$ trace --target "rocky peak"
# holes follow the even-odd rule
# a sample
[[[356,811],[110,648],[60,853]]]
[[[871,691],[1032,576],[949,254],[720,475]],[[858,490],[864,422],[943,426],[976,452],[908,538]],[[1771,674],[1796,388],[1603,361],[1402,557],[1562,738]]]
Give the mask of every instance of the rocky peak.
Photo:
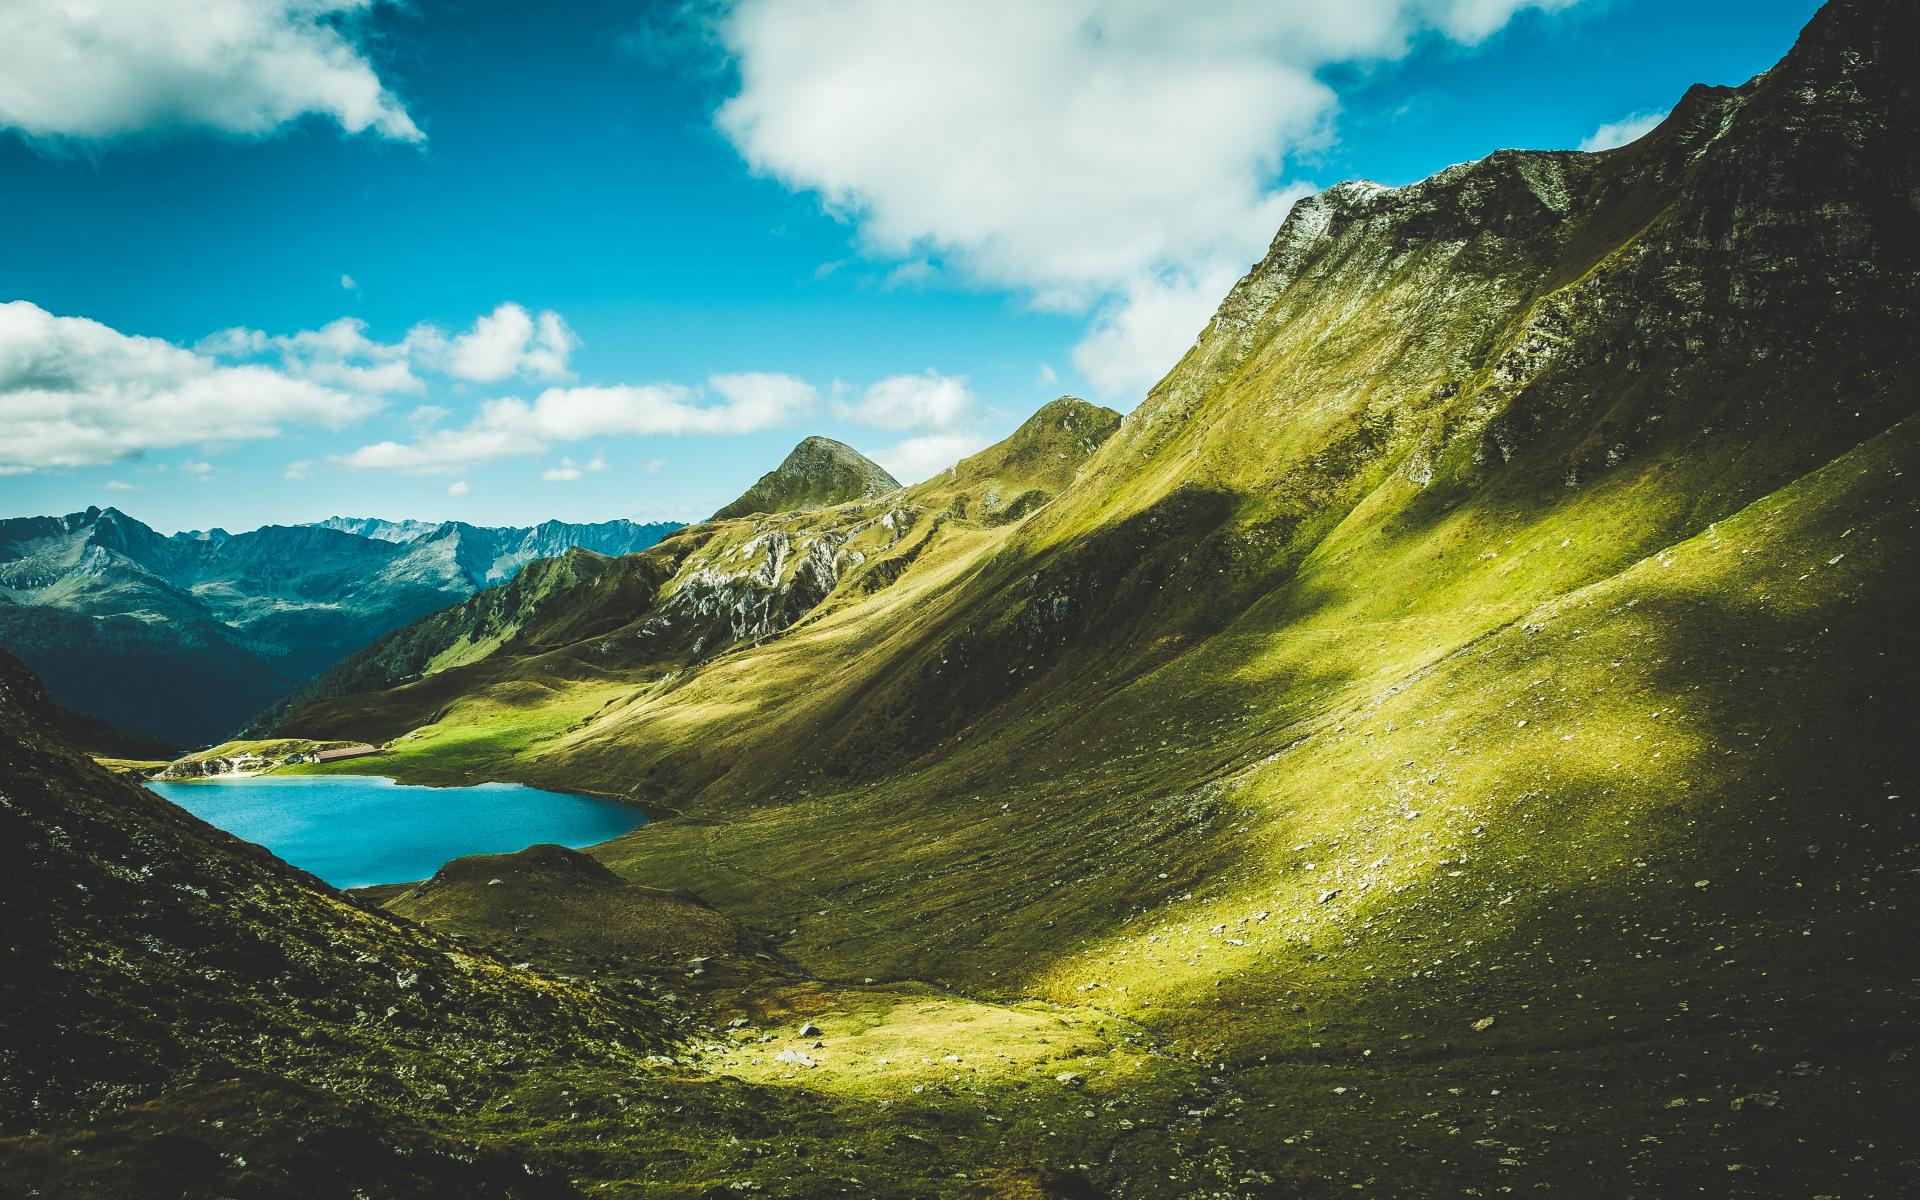
[[[712,519],[719,520],[759,513],[775,513],[820,508],[884,494],[902,486],[888,472],[849,446],[829,438],[810,436],[799,443],[775,470],[764,475],[738,499],[716,512]]]

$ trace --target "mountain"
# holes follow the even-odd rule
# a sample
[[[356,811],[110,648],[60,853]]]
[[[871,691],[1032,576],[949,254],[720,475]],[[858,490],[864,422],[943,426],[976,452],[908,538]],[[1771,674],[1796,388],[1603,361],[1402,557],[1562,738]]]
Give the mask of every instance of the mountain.
[[[740,497],[717,512],[712,519],[719,520],[761,513],[779,513],[827,506],[875,497],[900,488],[900,484],[885,470],[850,447],[831,439],[812,435],[798,444],[776,469],[764,475]]]
[[[509,1095],[644,1075],[649,1054],[674,1047],[678,1015],[644,986],[606,987],[538,974],[363,907],[258,849],[202,823],[136,785],[111,777],[61,744],[56,710],[23,664],[0,653],[0,896],[10,917],[7,967],[0,975],[0,1155],[10,1179],[38,1195],[353,1195],[540,1197],[577,1195],[562,1174],[498,1137],[496,1110]],[[517,1108],[509,1123],[537,1127],[543,1118]]]
[[[91,509],[68,516],[0,520],[0,595],[12,602],[0,609],[0,644],[27,659],[63,703],[132,732],[192,745],[222,736],[340,658],[397,626],[504,579],[534,559],[583,545],[620,555],[651,545],[674,526],[615,521],[590,526],[551,522],[536,527],[493,529],[446,522],[399,541],[393,523],[374,523],[391,536],[375,538],[326,526],[270,526],[238,535],[219,530],[164,536],[116,509]]]
[[[638,523],[624,519],[595,523],[548,521],[532,527],[478,527],[461,522],[433,523],[411,520],[395,522],[376,518],[331,517],[308,527],[336,530],[372,539],[419,548],[438,544],[478,588],[505,581],[531,560],[559,556],[575,546],[614,556],[634,553],[652,545],[681,525],[670,522]]]
[[[379,518],[357,518],[335,516],[309,523],[313,527],[330,529],[373,539],[404,544],[440,528],[438,523],[411,519],[398,521],[391,521]]]
[[[1920,661],[1920,342],[1920,11],[1910,4],[1833,0],[1778,67],[1738,88],[1696,88],[1643,140],[1608,153],[1502,152],[1401,189],[1347,183],[1301,202],[1183,359],[1113,431],[1015,511],[1024,484],[955,473],[891,496],[702,525],[539,596],[430,672],[296,706],[280,722],[292,735],[395,739],[380,769],[407,779],[505,778],[626,795],[670,814],[588,853],[630,882],[696,893],[821,981],[817,1023],[871,1022],[871,988],[923,983],[1002,1014],[1097,1015],[1149,1060],[1098,1058],[1055,1077],[1088,1100],[1048,1161],[1080,1165],[1087,1187],[1131,1196],[1396,1194],[1899,1194],[1915,1185],[1901,1100],[1915,1082],[1911,965]],[[1029,1042],[981,1013],[963,1038],[927,1017],[888,1025],[887,1059],[942,1063],[984,1133],[967,1165],[998,1163],[994,1137],[1021,1124],[997,1072]],[[808,1068],[793,1093],[923,1103],[863,1068]],[[984,469],[1030,470],[1007,446]]]
[[[681,530],[644,554],[613,560],[581,550],[534,566],[510,582],[405,627],[348,657],[247,728],[249,735],[309,726],[352,728],[380,741],[425,722],[449,695],[476,689],[476,681],[503,672],[510,677],[548,652],[590,656],[595,668],[672,672],[826,614],[835,602],[879,591],[900,577],[948,526],[991,529],[1043,506],[1120,425],[1117,412],[1064,396],[1038,411],[1007,439],[922,484],[828,507],[753,515]]]

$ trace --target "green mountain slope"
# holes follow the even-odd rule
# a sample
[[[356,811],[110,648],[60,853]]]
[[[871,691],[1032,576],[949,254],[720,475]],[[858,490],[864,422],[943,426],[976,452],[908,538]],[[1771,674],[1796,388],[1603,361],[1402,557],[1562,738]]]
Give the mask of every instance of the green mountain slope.
[[[867,499],[897,489],[900,485],[889,473],[850,447],[831,439],[815,436],[801,441],[776,469],[765,474],[741,496],[714,514],[714,521],[763,513],[778,513],[828,506],[852,500]]]
[[[354,737],[382,742],[437,720],[458,732],[451,739],[423,730],[412,739],[415,759],[431,754],[451,777],[486,771],[498,755],[511,755],[634,695],[634,684],[669,685],[691,667],[743,645],[770,638],[887,589],[929,553],[933,561],[1043,507],[1118,426],[1119,414],[1067,396],[1044,407],[1004,441],[921,485],[835,506],[721,521],[683,530],[643,554],[612,560],[580,552],[530,568],[512,582],[408,626],[353,655],[253,723],[249,732],[282,737],[302,728],[349,729]]]
[[[1920,109],[1920,12],[1909,4],[1835,0],[1776,69],[1737,89],[1694,89],[1649,138],[1608,154],[1502,153],[1400,190],[1351,183],[1303,201],[1182,362],[1111,433],[1059,438],[1078,449],[1018,506],[1045,457],[1004,445],[917,489],[813,512],[714,522],[605,569],[635,579],[635,593],[556,589],[513,611],[514,638],[386,690],[302,704],[281,721],[286,734],[397,738],[380,771],[430,780],[482,776],[594,789],[679,813],[591,851],[629,882],[697,894],[817,978],[817,1020],[883,1031],[888,1061],[947,1063],[988,1162],[1015,1093],[962,1067],[1017,1059],[1032,1030],[996,1021],[1028,1004],[1105,1023],[1056,1083],[1084,1101],[1049,1117],[1058,1194],[1193,1195],[1897,1195],[1916,1186],[1903,1100],[1914,1082],[1915,807],[1920,518]],[[869,1054],[809,1067],[787,1095],[913,1104],[929,1081],[883,1070]],[[947,988],[972,1025],[875,1017],[867,980]],[[950,1171],[951,1153],[926,1167],[925,1191],[967,1195]]]

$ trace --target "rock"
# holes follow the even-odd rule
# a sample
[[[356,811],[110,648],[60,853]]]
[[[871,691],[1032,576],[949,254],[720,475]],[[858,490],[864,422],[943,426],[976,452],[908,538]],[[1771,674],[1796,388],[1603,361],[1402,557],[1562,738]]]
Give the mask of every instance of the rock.
[[[793,1048],[787,1048],[775,1055],[775,1062],[811,1068],[820,1065],[813,1057],[801,1050]]]
[[[1055,1076],[1056,1082],[1066,1086],[1081,1086],[1084,1082],[1084,1077],[1081,1073],[1069,1071],[1060,1073]]]
[[[491,878],[488,882],[487,886],[502,886],[505,882],[499,878]]]
[[[1470,1027],[1476,1032],[1484,1032],[1491,1028],[1495,1023],[1495,1018],[1491,1016],[1487,1016],[1472,1022]]]
[[[809,1021],[803,1024],[798,1032],[798,1036],[803,1037],[817,1037],[822,1035],[822,1030],[815,1024]]]

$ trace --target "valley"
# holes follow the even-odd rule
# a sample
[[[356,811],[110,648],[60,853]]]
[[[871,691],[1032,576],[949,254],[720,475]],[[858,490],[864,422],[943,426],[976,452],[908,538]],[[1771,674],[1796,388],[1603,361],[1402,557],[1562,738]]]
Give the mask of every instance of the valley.
[[[0,645],[42,672],[58,701],[120,729],[185,747],[216,741],[373,637],[514,575],[525,564],[580,545],[619,555],[649,546],[677,526],[616,521],[597,525],[544,524],[519,530],[334,518],[308,526],[272,526],[236,535],[218,529],[163,536],[116,509],[92,508],[74,515],[0,520]]]
[[[605,841],[458,858],[419,878],[342,892],[100,770],[75,751],[29,671],[0,656],[0,889],[29,932],[0,976],[0,1171],[57,1195],[128,1194],[158,1177],[188,1194],[813,1197],[1898,1196],[1920,1188],[1905,1100],[1915,1080],[1920,674],[1920,350],[1920,15],[1910,4],[1830,0],[1780,65],[1737,88],[1694,87],[1645,138],[1604,152],[1503,151],[1400,189],[1348,182],[1301,200],[1186,354],[1128,414],[1063,395],[998,442],[909,487],[844,444],[813,437],[714,518],[619,552],[583,542],[469,582],[289,682],[192,763],[268,755],[263,783],[302,787],[376,774],[431,787],[508,783],[621,800],[649,819]],[[342,523],[300,536],[356,537],[398,563],[440,532]],[[367,745],[380,754],[314,762],[313,748]]]

